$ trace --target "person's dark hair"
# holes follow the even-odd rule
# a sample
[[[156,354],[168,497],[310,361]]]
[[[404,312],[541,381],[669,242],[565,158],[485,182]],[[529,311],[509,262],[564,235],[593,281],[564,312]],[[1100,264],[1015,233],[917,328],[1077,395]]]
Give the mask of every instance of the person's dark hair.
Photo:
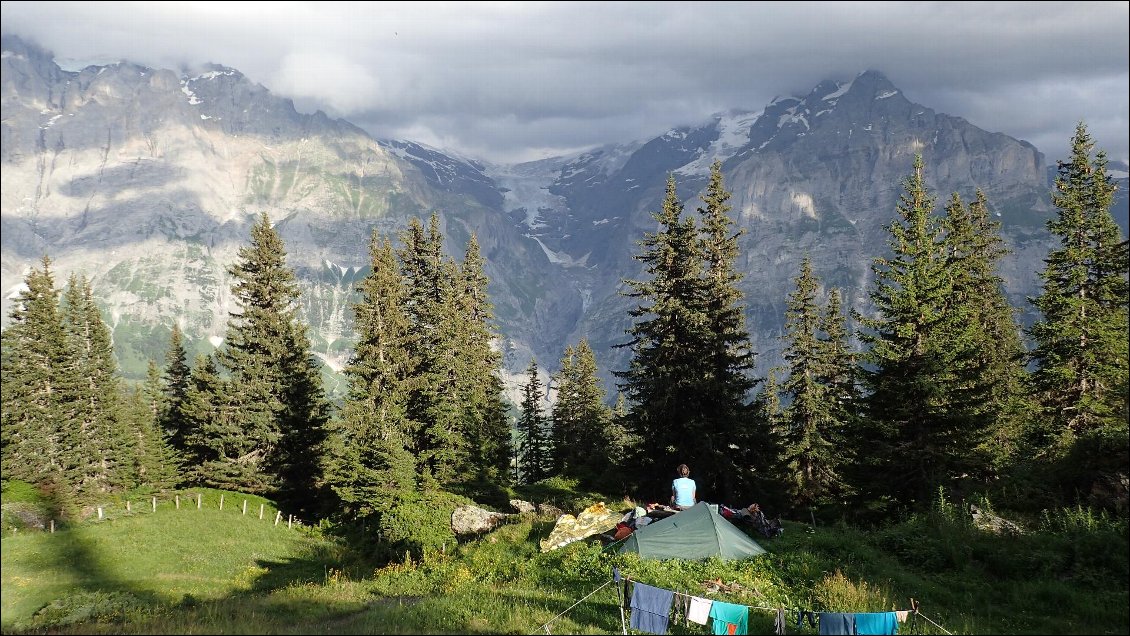
[[[676,469],[678,474],[682,477],[686,477],[689,475],[690,471],[689,467],[685,464],[680,464]]]

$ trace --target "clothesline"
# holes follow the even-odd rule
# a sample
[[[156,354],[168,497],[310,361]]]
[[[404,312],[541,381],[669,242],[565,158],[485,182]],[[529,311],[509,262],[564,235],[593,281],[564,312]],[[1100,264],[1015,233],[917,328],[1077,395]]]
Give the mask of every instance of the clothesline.
[[[891,610],[892,613],[901,614],[907,614],[920,617],[928,622],[932,625],[946,634],[952,636],[952,634],[942,626],[920,612],[920,604],[912,598],[910,609],[904,610]],[[622,580],[643,585],[648,585],[621,573],[618,568],[614,568],[613,573],[614,577],[612,582],[618,582]],[[784,605],[774,608],[775,607],[744,605],[747,609],[752,609],[775,612],[780,612],[785,611]],[[703,598],[683,592],[675,590],[666,590],[677,596],[690,599]],[[798,607],[797,611],[820,614],[827,613],[809,610],[799,610]]]
[[[545,630],[546,634],[550,634],[549,625],[582,602],[587,599],[600,590],[616,581],[612,580],[606,582],[575,603],[565,610],[561,612],[542,625],[541,628]]]
[[[602,584],[542,625],[541,629],[547,634],[551,634],[550,627],[552,623],[595,594],[609,585],[614,583],[618,583],[622,580],[647,585],[635,579],[621,574],[618,568],[613,568],[613,579]],[[918,603],[911,599],[912,603],[910,610],[893,610],[897,612],[906,612],[922,618],[946,634],[952,636],[951,632],[920,612]],[[742,605],[747,608],[766,611],[780,612],[785,610],[784,606],[775,607]],[[672,594],[690,599],[701,598],[684,592],[669,590]],[[618,604],[623,609],[622,600]],[[616,593],[619,599],[619,588]],[[623,614],[621,618],[623,623]]]
[[[754,606],[750,605],[745,605],[747,608],[774,612],[783,607]],[[697,596],[674,590],[671,591],[676,595],[691,598],[703,598]],[[915,609],[910,609],[906,610],[888,610],[891,611],[904,611],[917,614],[925,618],[927,618]],[[642,582],[627,576],[622,576],[623,579],[635,583],[642,583]],[[805,610],[808,611],[812,611],[818,613],[820,612],[816,610]],[[934,625],[942,629],[942,628],[936,624]],[[787,610],[788,608],[783,608]]]

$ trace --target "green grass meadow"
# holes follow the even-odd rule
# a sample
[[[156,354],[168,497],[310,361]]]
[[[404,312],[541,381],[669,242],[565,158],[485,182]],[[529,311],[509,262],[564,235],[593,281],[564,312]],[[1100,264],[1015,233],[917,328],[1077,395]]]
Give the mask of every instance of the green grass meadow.
[[[747,561],[645,561],[584,540],[543,555],[537,545],[553,527],[553,519],[521,514],[492,533],[453,546],[384,564],[368,561],[364,535],[337,536],[332,529],[275,523],[275,509],[266,500],[234,493],[195,489],[182,493],[180,510],[163,497],[155,514],[148,499],[107,506],[102,521],[87,508],[84,520],[50,531],[16,527],[6,520],[2,543],[2,628],[4,633],[349,634],[544,634],[547,621],[552,633],[620,633],[616,586],[609,585],[613,565],[632,578],[659,587],[757,607],[853,612],[909,609],[911,597],[922,604],[917,623],[902,626],[902,633],[954,634],[1123,634],[1130,631],[1127,524],[1078,509],[1035,521],[1023,535],[999,536],[978,529],[953,510],[939,510],[869,531],[841,525],[816,527],[787,521],[783,537],[759,541],[770,553]],[[773,611],[752,610],[749,633],[773,633]],[[671,625],[670,634],[703,634],[703,626]],[[796,629],[794,622],[788,633],[815,634],[813,628]],[[710,592],[710,582],[722,582],[724,591]]]

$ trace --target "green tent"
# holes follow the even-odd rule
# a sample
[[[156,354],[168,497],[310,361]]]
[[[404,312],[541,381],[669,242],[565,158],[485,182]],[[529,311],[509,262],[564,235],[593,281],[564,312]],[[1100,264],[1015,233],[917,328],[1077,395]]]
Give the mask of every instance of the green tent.
[[[627,538],[619,552],[638,552],[641,558],[652,559],[666,559],[673,558],[695,560],[718,557],[724,560],[750,558],[767,552],[747,535],[720,515],[708,503],[700,502],[693,507],[642,527]]]

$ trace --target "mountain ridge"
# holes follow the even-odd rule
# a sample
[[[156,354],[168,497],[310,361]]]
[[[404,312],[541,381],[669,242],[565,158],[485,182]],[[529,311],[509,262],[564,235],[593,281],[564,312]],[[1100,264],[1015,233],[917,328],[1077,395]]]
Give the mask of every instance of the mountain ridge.
[[[411,218],[439,212],[449,253],[460,259],[469,234],[477,235],[487,266],[508,380],[515,387],[532,357],[544,368],[554,368],[564,346],[588,337],[610,390],[612,370],[625,368],[628,299],[621,295],[624,279],[637,276],[636,243],[654,224],[667,174],[675,174],[687,211],[693,214],[710,162],[721,159],[737,226],[744,231],[740,247],[748,323],[761,374],[779,361],[784,301],[804,253],[812,257],[825,288],[841,287],[850,305],[866,310],[870,260],[884,251],[884,225],[894,219],[894,202],[915,153],[924,155],[930,189],[942,200],[952,191],[970,199],[974,188],[984,188],[1013,253],[1001,265],[1009,295],[1017,307],[1032,293],[1049,238],[1042,224],[1051,214],[1044,157],[1034,146],[911,102],[882,73],[868,69],[847,82],[824,80],[805,95],[776,98],[759,111],[737,108],[703,117],[701,124],[676,127],[651,139],[601,146],[577,154],[515,164],[495,164],[405,140],[376,139],[346,120],[296,112],[293,105],[225,65],[209,65],[191,75],[121,63],[65,72],[41,49],[5,34],[3,42],[3,261],[4,321],[25,269],[49,251],[62,272],[87,269],[110,317],[124,371],[135,378],[146,355],[159,359],[174,319],[204,353],[222,337],[229,302],[225,271],[258,211],[267,211],[280,230],[303,288],[303,313],[315,333],[315,349],[331,368],[340,369],[350,352],[352,286],[366,272],[369,234],[392,236]]]

